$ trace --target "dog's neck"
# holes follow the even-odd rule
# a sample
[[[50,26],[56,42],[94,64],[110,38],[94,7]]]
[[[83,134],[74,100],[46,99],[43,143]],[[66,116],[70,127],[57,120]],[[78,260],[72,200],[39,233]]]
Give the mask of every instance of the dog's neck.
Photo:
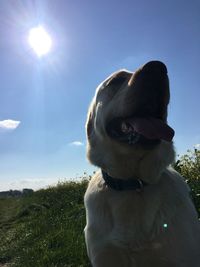
[[[115,190],[120,191],[131,190],[142,191],[144,187],[148,185],[147,183],[141,180],[136,178],[128,179],[123,179],[111,177],[109,174],[102,170],[102,176],[107,186]]]

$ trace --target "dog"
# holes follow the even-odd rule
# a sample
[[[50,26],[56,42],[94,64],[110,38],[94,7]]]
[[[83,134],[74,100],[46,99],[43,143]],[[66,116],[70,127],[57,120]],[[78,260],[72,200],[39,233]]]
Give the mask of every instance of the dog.
[[[174,131],[167,123],[167,108],[170,98],[168,74],[166,65],[159,61],[150,61],[134,72],[123,70],[115,72],[100,84],[90,105],[86,124],[87,142],[87,156],[90,162],[101,169],[90,180],[84,199],[86,210],[86,218],[85,237],[88,255],[93,267],[200,267],[200,225],[197,213],[190,197],[190,189],[181,176],[170,165],[174,160],[174,152],[173,141]]]

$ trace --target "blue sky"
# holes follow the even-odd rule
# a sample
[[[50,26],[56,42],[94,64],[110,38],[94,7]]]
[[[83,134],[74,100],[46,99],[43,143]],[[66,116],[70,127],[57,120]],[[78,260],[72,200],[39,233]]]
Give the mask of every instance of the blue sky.
[[[200,125],[199,121],[200,109],[200,70],[199,66],[200,58],[200,21],[199,17],[200,9],[200,1],[149,1],[145,0],[135,1],[103,0],[99,1],[93,0],[22,1],[0,0],[0,78],[1,82],[0,95],[0,190],[28,187],[38,188],[65,178],[75,178],[82,175],[85,171],[90,173],[95,169],[86,161],[85,150],[85,132],[84,127],[88,107],[96,87],[104,78],[117,69],[124,68],[134,70],[149,60],[156,59],[161,60],[167,64],[170,79],[171,91],[171,102],[169,108],[169,124],[175,129],[176,133],[174,140],[177,153],[182,154],[195,145],[200,143]],[[44,26],[52,37],[53,43],[52,51],[46,56],[38,58],[28,44],[27,38],[30,28],[40,24]],[[5,122],[9,118],[12,122],[8,122],[5,128]]]

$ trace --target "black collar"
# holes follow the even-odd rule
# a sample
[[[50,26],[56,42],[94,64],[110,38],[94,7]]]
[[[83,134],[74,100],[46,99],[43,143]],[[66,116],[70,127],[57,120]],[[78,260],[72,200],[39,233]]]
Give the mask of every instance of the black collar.
[[[102,169],[102,175],[104,180],[106,184],[106,185],[115,190],[120,191],[129,190],[133,190],[142,191],[144,186],[148,185],[147,183],[139,179],[124,179],[114,178],[110,176],[105,172]]]

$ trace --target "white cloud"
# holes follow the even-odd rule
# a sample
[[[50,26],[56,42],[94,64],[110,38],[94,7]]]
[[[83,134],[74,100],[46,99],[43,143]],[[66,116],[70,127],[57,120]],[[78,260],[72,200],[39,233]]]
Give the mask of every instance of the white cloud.
[[[195,144],[194,147],[198,149],[200,149],[200,144]]]
[[[0,129],[7,130],[13,130],[17,128],[21,122],[20,121],[10,120],[12,119],[8,119],[6,120],[0,121]]]
[[[0,181],[0,191],[17,190],[21,190],[24,188],[30,188],[34,190],[37,190],[42,188],[46,188],[49,186],[54,186],[58,183],[58,179],[33,179],[32,178],[28,179],[7,181]]]
[[[76,146],[83,146],[85,144],[83,142],[79,141],[74,141],[70,143],[69,144],[69,145]]]

